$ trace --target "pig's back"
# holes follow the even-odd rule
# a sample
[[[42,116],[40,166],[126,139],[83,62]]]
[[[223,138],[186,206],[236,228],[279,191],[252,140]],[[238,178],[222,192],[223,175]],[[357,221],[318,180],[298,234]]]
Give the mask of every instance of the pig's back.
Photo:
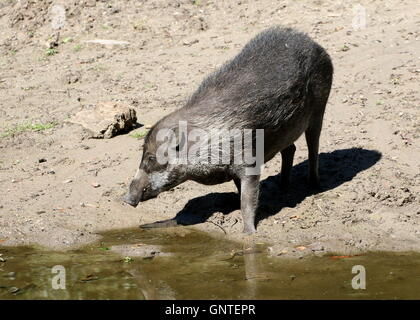
[[[237,122],[245,122],[254,116],[263,115],[261,121],[270,122],[276,122],[299,104],[302,104],[307,94],[310,80],[317,68],[327,60],[327,64],[331,65],[330,58],[324,49],[304,34],[288,28],[274,27],[261,33],[249,42],[238,55],[204,80],[186,105],[194,115],[194,108],[200,109],[216,120],[220,118],[230,119],[236,117]]]

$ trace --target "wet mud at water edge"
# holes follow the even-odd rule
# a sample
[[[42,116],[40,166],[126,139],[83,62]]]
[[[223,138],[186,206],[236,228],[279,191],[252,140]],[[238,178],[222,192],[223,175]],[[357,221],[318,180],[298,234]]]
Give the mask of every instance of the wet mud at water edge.
[[[101,242],[71,251],[50,251],[33,247],[0,247],[0,299],[420,299],[420,253],[368,253],[356,256],[329,255],[305,257],[301,259],[291,259],[272,257],[264,244],[257,244],[252,247],[212,237],[188,228],[150,230],[128,229],[105,232]],[[360,270],[352,274],[353,266],[363,266],[366,277],[366,289],[352,289],[352,278],[361,275]],[[65,285],[66,289],[54,289],[53,286]],[[57,278],[65,270],[64,278]]]

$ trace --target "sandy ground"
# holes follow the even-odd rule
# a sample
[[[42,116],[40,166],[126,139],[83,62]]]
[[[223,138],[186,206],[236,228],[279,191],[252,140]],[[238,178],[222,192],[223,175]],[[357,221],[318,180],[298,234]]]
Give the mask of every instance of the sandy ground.
[[[291,26],[308,33],[328,50],[334,62],[335,76],[321,139],[321,160],[322,189],[315,194],[306,187],[306,146],[302,138],[298,142],[292,184],[288,190],[278,190],[273,177],[280,172],[281,158],[277,156],[267,164],[263,176],[258,231],[251,241],[269,243],[272,255],[301,255],[313,252],[356,252],[370,250],[420,250],[419,159],[419,9],[417,0],[359,1],[367,13],[365,29],[355,18],[354,2],[326,0],[310,1],[247,1],[167,1],[163,0],[147,1],[19,1],[5,0],[0,3],[0,228],[0,241],[5,245],[34,243],[53,248],[70,248],[98,239],[97,232],[109,229],[124,228],[175,217],[178,222],[234,240],[250,240],[243,235],[238,197],[233,182],[210,187],[188,182],[133,209],[119,201],[139,163],[143,141],[126,134],[108,140],[90,139],[82,128],[65,121],[84,107],[106,101],[119,101],[135,106],[139,123],[149,126],[166,114],[180,107],[205,76],[240,51],[244,44],[260,31],[274,25]],[[107,47],[84,42],[93,39],[108,39],[128,41],[130,45]],[[66,9],[65,25],[57,32],[57,6],[60,2]],[[54,124],[37,132],[23,125]],[[48,44],[55,41],[59,45],[48,52]]]

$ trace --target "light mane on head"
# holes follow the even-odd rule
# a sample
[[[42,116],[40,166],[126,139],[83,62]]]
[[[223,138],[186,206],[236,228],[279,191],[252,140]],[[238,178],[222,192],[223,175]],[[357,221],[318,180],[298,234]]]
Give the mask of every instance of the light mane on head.
[[[153,190],[157,190],[164,187],[169,181],[168,177],[169,173],[165,171],[161,172],[154,172],[149,175],[149,180],[151,187]]]

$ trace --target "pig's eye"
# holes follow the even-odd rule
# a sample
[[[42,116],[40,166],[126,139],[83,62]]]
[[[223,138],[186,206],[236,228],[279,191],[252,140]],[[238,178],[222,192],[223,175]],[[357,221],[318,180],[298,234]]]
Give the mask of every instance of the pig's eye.
[[[157,160],[155,155],[147,155],[145,159],[143,167],[146,172],[149,173],[158,170],[160,165]]]

